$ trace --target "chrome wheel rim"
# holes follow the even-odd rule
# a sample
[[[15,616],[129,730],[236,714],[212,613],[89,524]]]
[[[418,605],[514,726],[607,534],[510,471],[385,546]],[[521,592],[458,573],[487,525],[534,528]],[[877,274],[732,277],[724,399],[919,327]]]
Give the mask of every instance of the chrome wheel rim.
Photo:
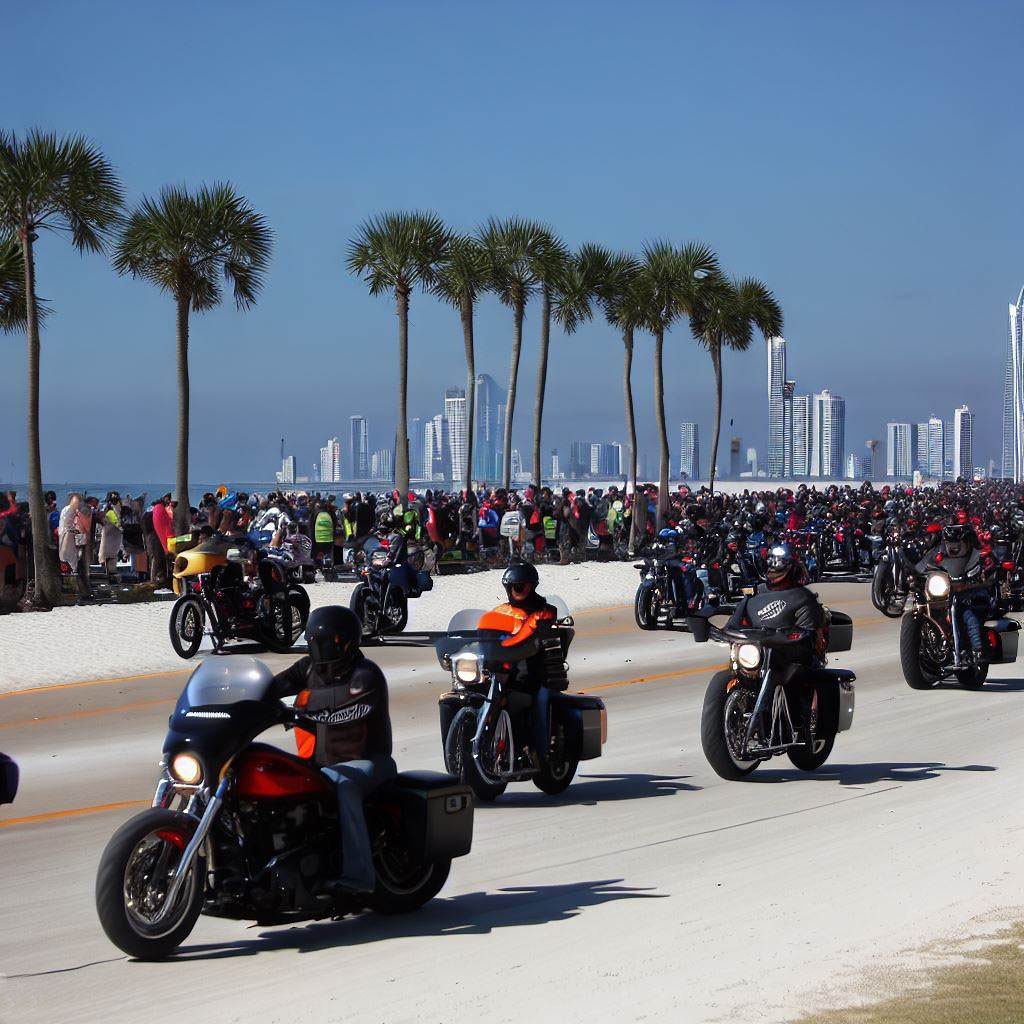
[[[179,925],[192,902],[198,882],[198,875],[193,865],[180,889],[175,904],[165,917],[158,920],[169,885],[182,853],[174,843],[160,836],[160,829],[143,836],[132,850],[125,867],[123,886],[123,898],[127,920],[136,933],[146,938],[157,939],[167,935]]]

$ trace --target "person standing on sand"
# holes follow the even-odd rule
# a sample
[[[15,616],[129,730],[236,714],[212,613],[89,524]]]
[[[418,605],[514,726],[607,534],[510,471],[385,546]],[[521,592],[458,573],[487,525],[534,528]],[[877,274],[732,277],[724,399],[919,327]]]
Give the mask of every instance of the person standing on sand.
[[[80,604],[91,600],[84,554],[86,535],[81,526],[82,499],[80,494],[72,493],[69,497],[69,502],[60,513],[58,523],[58,536],[59,558],[68,564],[75,575]]]

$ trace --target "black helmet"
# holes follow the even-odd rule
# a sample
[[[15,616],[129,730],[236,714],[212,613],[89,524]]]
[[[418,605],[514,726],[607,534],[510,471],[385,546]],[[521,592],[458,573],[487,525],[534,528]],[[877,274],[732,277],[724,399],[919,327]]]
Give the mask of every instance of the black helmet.
[[[952,523],[943,527],[942,534],[944,545],[948,554],[953,557],[964,557],[969,549],[969,528],[966,524]]]
[[[539,584],[539,577],[536,569],[532,564],[520,561],[512,564],[508,567],[502,577],[502,584],[505,589],[509,602],[515,605],[526,601],[534,595]]]
[[[359,655],[359,646],[362,634],[362,624],[358,616],[348,608],[341,606],[326,606],[315,610],[310,614],[305,631],[309,653],[315,668],[324,675],[337,676],[355,662]]]
[[[795,560],[789,545],[781,544],[771,548],[768,555],[766,565],[766,577],[770,585],[778,585],[787,580],[795,566]]]

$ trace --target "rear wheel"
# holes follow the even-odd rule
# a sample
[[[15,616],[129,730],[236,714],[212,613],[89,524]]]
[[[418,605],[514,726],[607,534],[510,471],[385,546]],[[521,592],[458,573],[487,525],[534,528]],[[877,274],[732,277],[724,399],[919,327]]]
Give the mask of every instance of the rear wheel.
[[[477,799],[491,803],[504,793],[507,783],[496,778],[486,778],[480,771],[472,755],[472,742],[477,726],[477,713],[473,708],[464,707],[457,712],[452,721],[445,741],[444,756],[447,770],[472,789]],[[507,725],[500,720],[490,744],[482,756],[488,758],[495,746],[499,747],[501,756],[507,754],[502,761],[510,768],[512,759],[510,723],[506,712],[502,712]],[[500,766],[494,765],[491,770],[497,772]],[[509,746],[502,747],[503,742]]]
[[[634,603],[635,619],[639,628],[643,630],[652,630],[657,628],[659,607],[655,599],[654,588],[641,586],[637,590]]]
[[[381,614],[381,632],[390,635],[399,634],[403,632],[408,622],[408,602],[406,596],[400,591],[391,591],[388,595],[386,604]]]
[[[310,599],[304,587],[296,584],[289,587],[288,594],[292,612],[292,639],[293,645],[305,631],[310,611]]]
[[[574,759],[564,759],[556,762],[549,760],[533,779],[534,785],[543,792],[549,795],[556,795],[562,793],[571,785],[578,767],[578,761]]]
[[[145,960],[161,959],[172,952],[188,937],[201,911],[205,885],[205,860],[198,853],[179,892],[174,905],[163,920],[157,920],[173,874],[194,831],[196,821],[183,814],[163,809],[150,809],[128,821],[111,838],[100,860],[95,890],[97,910],[101,925],[110,940],[129,956]]]
[[[350,598],[349,606],[351,611],[357,615],[363,625],[363,633],[365,635],[371,632],[374,624],[367,622],[367,606],[368,588],[365,583],[359,583],[354,589]]]
[[[729,671],[720,671],[713,676],[706,691],[701,718],[701,740],[704,753],[710,765],[720,777],[732,781],[742,780],[754,770],[760,762],[756,759],[742,759],[740,754],[748,723],[756,702],[756,695],[750,688],[743,685]]]
[[[911,611],[903,615],[900,630],[900,653],[901,667],[907,684],[913,689],[922,690],[933,688],[939,680],[939,675],[929,663],[923,649],[922,620]]]
[[[191,659],[198,651],[204,635],[205,615],[201,601],[195,595],[185,595],[177,600],[172,608],[169,625],[169,632],[172,645],[178,656],[184,659]]]
[[[814,771],[823,766],[831,754],[837,734],[836,730],[838,713],[837,696],[833,688],[816,687],[811,710],[810,744],[788,748],[787,755],[794,766],[803,771]]]
[[[956,671],[956,677],[959,683],[963,688],[971,690],[978,690],[982,688],[986,681],[989,669],[988,663],[982,663],[974,667]]]
[[[374,893],[367,899],[371,909],[379,913],[389,915],[414,911],[432,899],[444,885],[450,872],[451,860],[444,860],[426,864],[417,863],[404,847],[386,843],[377,853],[374,858],[377,881]]]
[[[277,593],[264,598],[260,618],[260,631],[265,645],[274,653],[287,653],[292,647],[297,637],[294,634],[294,615],[292,603],[288,594]]]

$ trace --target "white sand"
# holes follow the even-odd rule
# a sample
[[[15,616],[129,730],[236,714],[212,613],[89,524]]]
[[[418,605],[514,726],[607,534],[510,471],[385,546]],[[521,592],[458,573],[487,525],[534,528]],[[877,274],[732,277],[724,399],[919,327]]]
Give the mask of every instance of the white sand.
[[[0,692],[50,684],[182,669],[191,663],[179,659],[170,644],[168,626],[172,605],[171,601],[128,605],[104,605],[63,608],[47,613],[25,613],[0,617]],[[539,567],[543,594],[560,596],[572,610],[631,602],[639,575],[629,562]],[[503,595],[498,570],[475,574],[435,577],[433,590],[410,602],[409,630],[444,630],[453,614],[467,607],[492,607]],[[355,583],[317,583],[307,587],[313,607],[339,603],[347,605]]]

